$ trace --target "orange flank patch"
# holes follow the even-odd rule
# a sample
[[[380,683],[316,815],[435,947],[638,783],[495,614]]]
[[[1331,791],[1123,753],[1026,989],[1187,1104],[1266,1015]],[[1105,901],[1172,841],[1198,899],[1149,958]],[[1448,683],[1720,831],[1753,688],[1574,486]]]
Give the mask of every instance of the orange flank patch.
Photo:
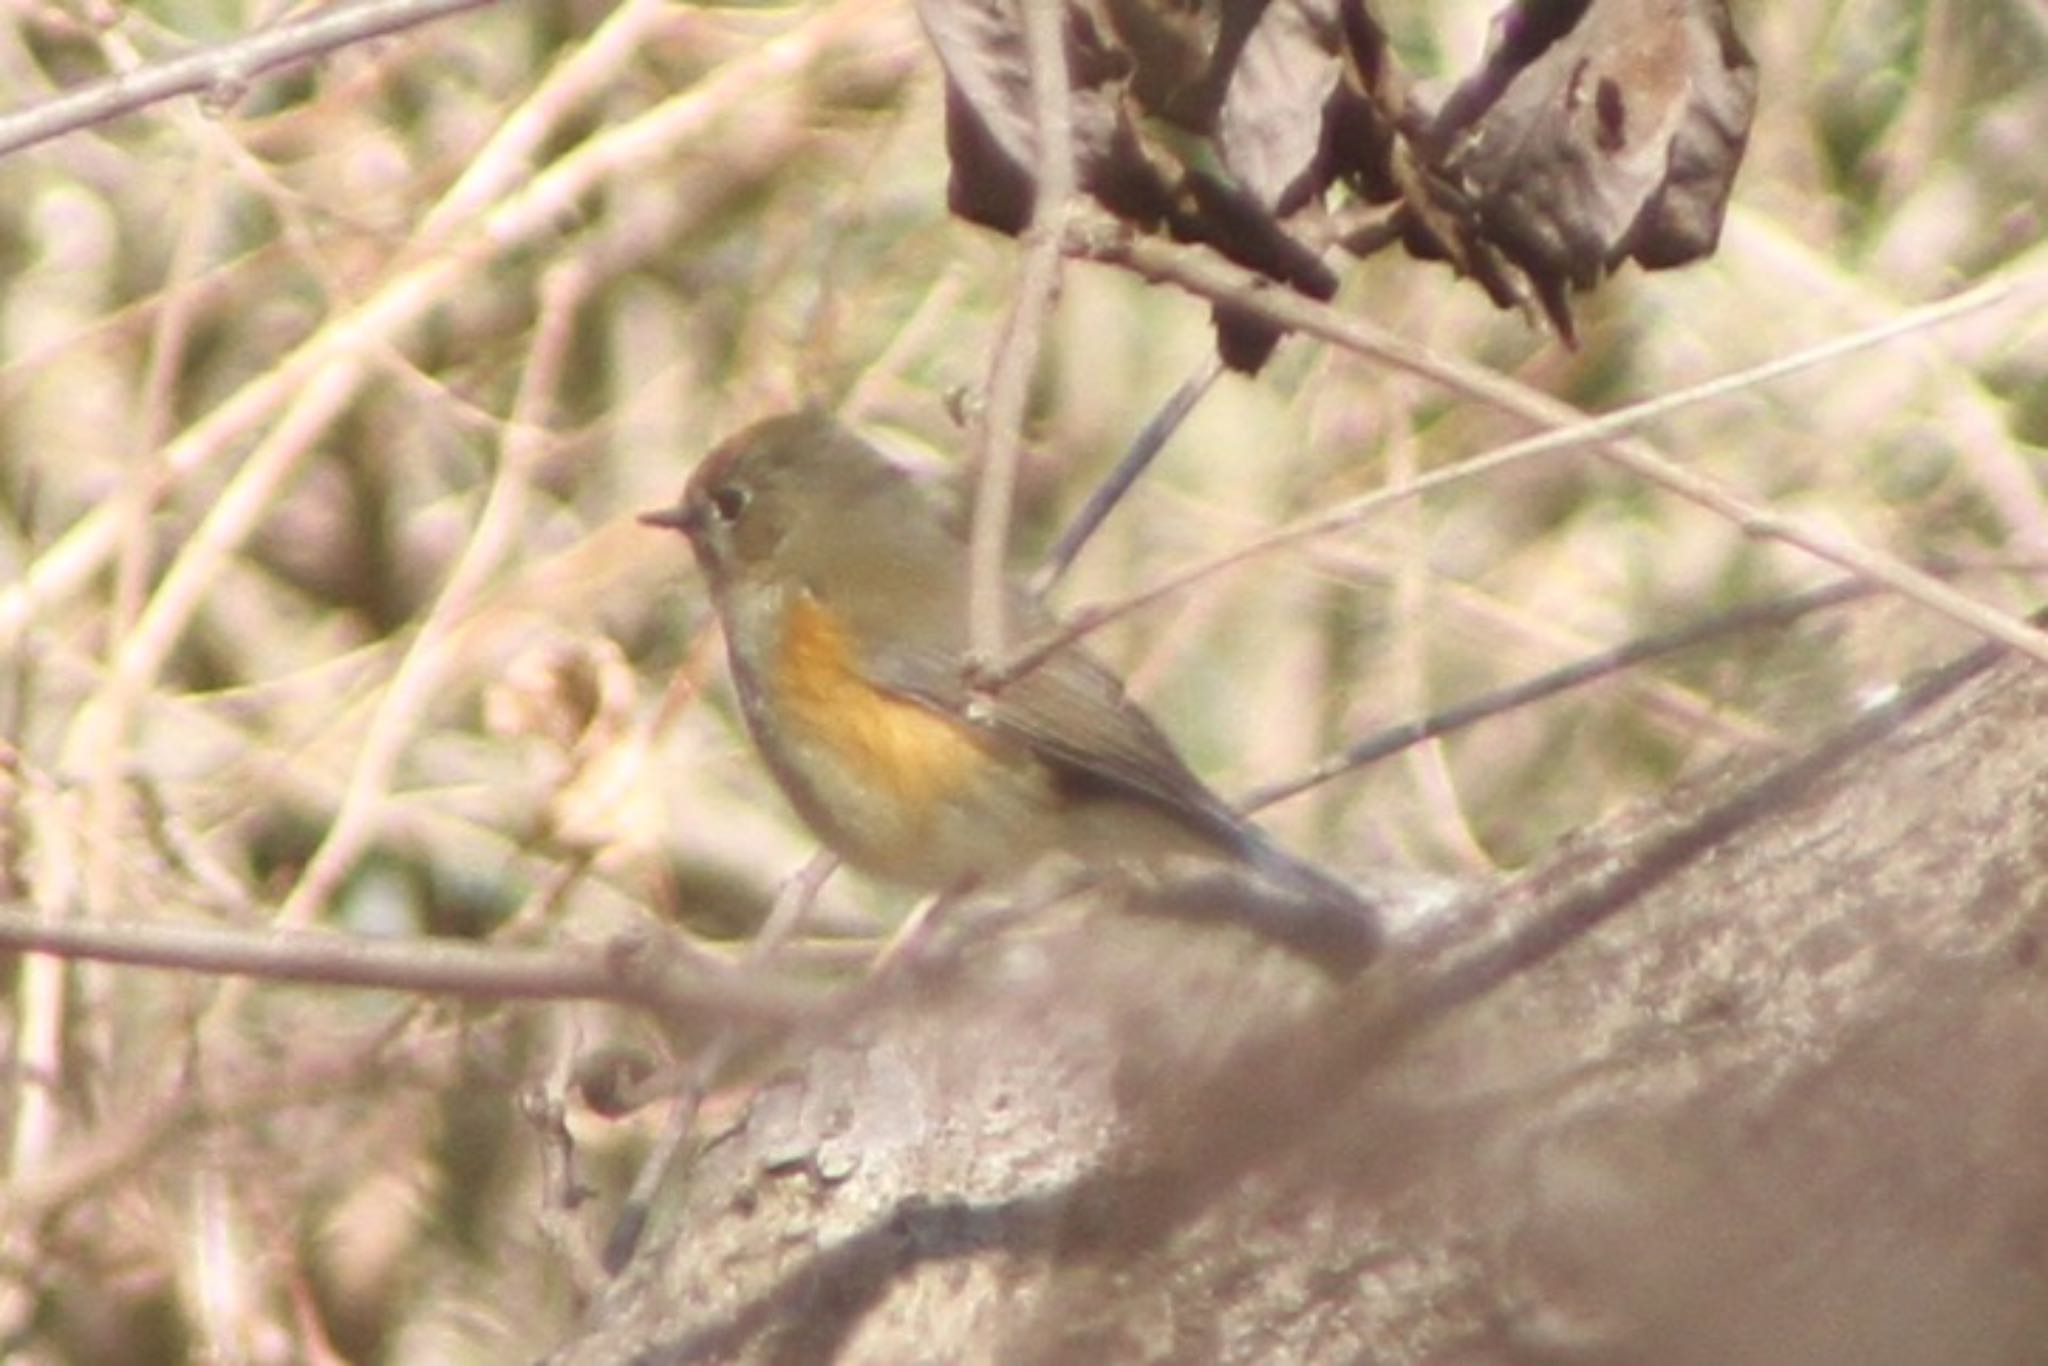
[[[961,723],[877,688],[859,674],[846,632],[814,600],[800,596],[788,610],[778,661],[778,680],[786,721],[821,741],[874,788],[886,788],[907,804],[920,806],[944,799],[966,784],[990,758],[982,742]]]

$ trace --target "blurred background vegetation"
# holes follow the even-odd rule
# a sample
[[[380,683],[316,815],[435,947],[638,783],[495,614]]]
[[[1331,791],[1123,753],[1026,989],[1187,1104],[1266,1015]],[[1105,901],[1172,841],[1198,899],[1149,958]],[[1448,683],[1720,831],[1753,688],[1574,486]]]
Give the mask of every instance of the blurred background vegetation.
[[[942,470],[967,446],[954,414],[977,386],[1017,276],[1016,245],[947,220],[940,82],[907,5],[868,0],[795,8],[541,2],[491,8],[356,48],[217,102],[179,101],[0,160],[0,869],[11,912],[263,925],[275,918],[378,934],[592,940],[654,911],[719,941],[742,935],[811,848],[743,743],[706,604],[679,543],[631,520],[674,496],[696,456],[734,426],[807,396],[839,403],[891,449]],[[563,1235],[541,1218],[539,1146],[515,1098],[598,1042],[654,1043],[645,1024],[588,1006],[482,1008],[18,959],[6,994],[8,1181],[0,1191],[0,1340],[26,1360],[507,1361],[557,1338],[579,1303]],[[1682,273],[1626,273],[1583,302],[1576,354],[1435,267],[1392,256],[1350,270],[1341,304],[1411,339],[1597,411],[1835,338],[2000,269],[2043,270],[2048,14],[2035,0],[1840,0],[1736,10],[1763,73],[1763,100],[1719,256]],[[1831,579],[1835,572],[1579,456],[1537,461],[1397,508],[1345,537],[1259,561],[1119,623],[1097,640],[1222,792],[1289,777],[1341,743],[1636,637]],[[1965,638],[1921,610],[1878,598],[1672,659],[1410,751],[1266,813],[1287,840],[1335,865],[1490,875],[1703,767],[1799,745]],[[1957,580],[1984,602],[2030,609],[2047,559],[2048,339],[2038,316],[2003,308],[1669,418],[1651,433],[1664,448],[1770,505]],[[1063,605],[1114,598],[1274,524],[1522,435],[1513,421],[1315,344],[1293,341],[1258,378],[1221,380],[1059,591]],[[1041,549],[1154,409],[1213,347],[1202,304],[1103,267],[1070,264],[1031,405],[1019,544]],[[14,5],[0,31],[9,103],[260,27],[275,9],[167,0],[121,10],[67,0]],[[1378,6],[1411,70],[1450,83],[1482,50],[1491,0]],[[659,1120],[569,1117],[602,1218]],[[822,898],[825,928],[856,935],[900,913],[902,897],[841,876]]]

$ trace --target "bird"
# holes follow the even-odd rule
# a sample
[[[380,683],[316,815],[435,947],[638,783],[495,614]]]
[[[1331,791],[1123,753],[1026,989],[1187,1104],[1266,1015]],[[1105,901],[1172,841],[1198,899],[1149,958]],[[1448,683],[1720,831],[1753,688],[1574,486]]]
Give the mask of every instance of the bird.
[[[1342,975],[1357,971],[1377,955],[1382,936],[1376,910],[1346,882],[1285,850],[1205,786],[1112,670],[1079,643],[1063,645],[1000,687],[977,688],[970,670],[970,593],[965,536],[927,487],[823,408],[812,406],[761,420],[723,441],[694,469],[678,502],[639,519],[685,536],[701,569],[724,633],[730,673],[748,731],[774,779],[811,832],[852,867],[918,891],[953,893],[1003,884],[1057,853],[1089,867],[1160,867],[1191,858],[1227,875],[1223,888],[1191,879],[1217,895],[1185,899],[1195,916],[1229,915]],[[1014,639],[1040,638],[1057,624],[1050,610],[1014,580],[1004,580],[1004,619]]]

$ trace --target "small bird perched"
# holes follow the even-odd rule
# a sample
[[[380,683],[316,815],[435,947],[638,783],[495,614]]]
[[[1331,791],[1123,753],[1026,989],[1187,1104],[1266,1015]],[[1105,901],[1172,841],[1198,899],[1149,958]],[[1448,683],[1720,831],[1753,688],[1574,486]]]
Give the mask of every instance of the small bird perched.
[[[1381,940],[1378,918],[1350,887],[1278,847],[1204,786],[1108,668],[1079,646],[1067,646],[993,692],[972,693],[968,680],[969,596],[965,541],[907,474],[826,413],[810,408],[754,424],[721,444],[695,470],[677,506],[642,516],[642,522],[683,532],[705,574],[724,629],[733,679],[749,729],[778,784],[819,839],[856,868],[913,888],[943,892],[1002,882],[1055,851],[1095,866],[1194,856],[1253,875],[1221,898],[1253,927],[1347,973],[1369,962]],[[1045,633],[1054,618],[1018,586],[1006,584],[1006,619],[1016,640]]]

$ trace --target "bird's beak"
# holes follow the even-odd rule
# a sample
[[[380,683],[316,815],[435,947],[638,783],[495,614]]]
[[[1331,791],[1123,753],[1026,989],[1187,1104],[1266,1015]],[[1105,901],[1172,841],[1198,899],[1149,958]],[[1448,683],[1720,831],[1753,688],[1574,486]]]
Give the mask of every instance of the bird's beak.
[[[701,514],[684,504],[640,514],[637,520],[645,525],[679,532],[691,538],[702,524]]]

